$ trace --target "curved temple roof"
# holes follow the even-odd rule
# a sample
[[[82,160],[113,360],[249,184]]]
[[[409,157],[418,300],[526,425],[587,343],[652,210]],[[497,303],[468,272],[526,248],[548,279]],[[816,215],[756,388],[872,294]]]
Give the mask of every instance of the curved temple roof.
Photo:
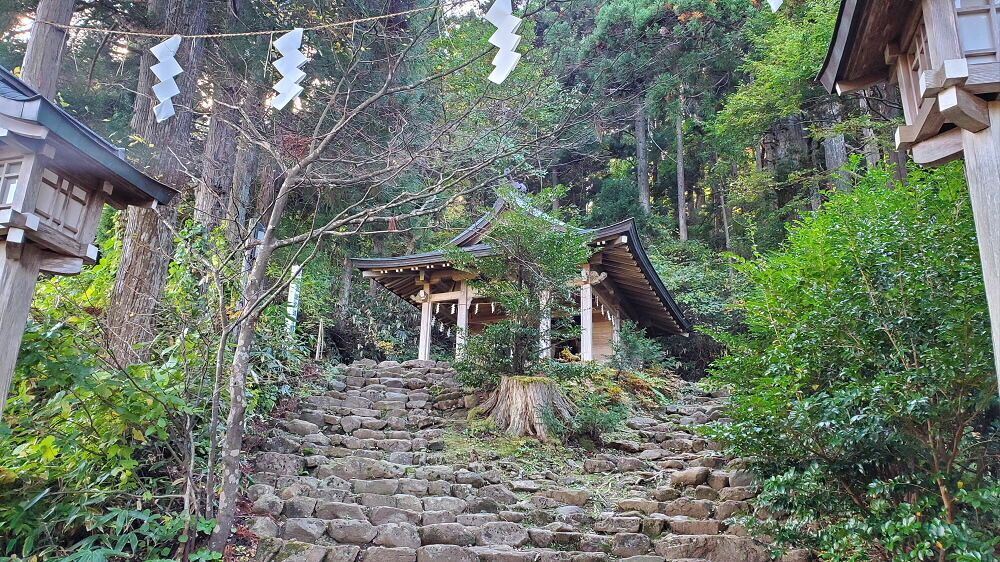
[[[608,282],[616,288],[616,295],[622,303],[622,313],[642,326],[657,332],[671,334],[689,334],[693,329],[651,264],[641,243],[633,219],[600,228],[580,231],[591,236],[591,244],[600,248],[591,260],[593,271],[608,273]],[[389,290],[410,303],[419,288],[412,278],[422,271],[444,271],[451,268],[443,249],[429,252],[382,258],[353,258],[352,263],[357,269],[376,273],[375,279]],[[490,229],[491,222],[508,204],[499,198],[494,207],[447,244],[462,248],[476,257],[495,254],[495,248],[480,241]],[[551,219],[564,227],[564,223]]]

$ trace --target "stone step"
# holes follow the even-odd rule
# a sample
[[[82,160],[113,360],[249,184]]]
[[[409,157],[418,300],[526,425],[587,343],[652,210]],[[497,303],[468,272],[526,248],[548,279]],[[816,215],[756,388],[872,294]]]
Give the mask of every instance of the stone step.
[[[717,451],[719,446],[696,433],[694,426],[723,418],[722,396],[713,396],[692,385],[685,386],[680,401],[657,412],[627,419],[625,436],[608,440],[603,452],[570,464],[565,473],[534,473],[515,462],[474,462],[467,466],[449,465],[444,428],[453,422],[441,412],[466,406],[466,394],[445,363],[411,361],[406,363],[363,361],[339,368],[341,373],[320,395],[303,398],[300,411],[287,413],[266,436],[261,452],[254,457],[253,485],[246,491],[254,514],[246,519],[248,528],[261,538],[257,560],[373,561],[580,560],[629,560],[637,562],[672,560],[721,560],[735,552],[755,554],[745,529],[726,520],[752,509],[748,502],[756,491],[750,476]],[[592,499],[591,489],[578,484],[590,478],[617,479],[617,485]]]

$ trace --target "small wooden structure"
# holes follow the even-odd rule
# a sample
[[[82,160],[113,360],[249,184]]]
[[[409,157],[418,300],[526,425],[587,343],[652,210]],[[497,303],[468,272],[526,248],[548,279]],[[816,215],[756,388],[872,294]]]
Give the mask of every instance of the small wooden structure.
[[[112,145],[57,106],[33,90],[7,70],[0,66],[0,412],[4,405],[39,272],[73,276],[81,271],[82,265],[96,262],[97,251],[93,244],[104,203],[121,208],[130,205],[150,207],[171,200],[176,191],[147,176],[125,160],[123,150]]]
[[[917,164],[938,165],[964,156],[991,319],[994,351],[1000,379],[1000,100],[1000,0],[842,0],[833,40],[819,79],[828,90],[844,94],[884,82],[898,83],[906,122],[896,130],[896,147],[909,150]]]
[[[589,236],[596,251],[587,264],[581,264],[580,301],[579,317],[581,336],[577,349],[584,361],[607,359],[612,353],[612,343],[617,337],[621,319],[631,319],[651,333],[688,335],[692,328],[654,270],[642,246],[633,219],[604,227],[582,231]],[[431,335],[435,325],[455,329],[456,355],[460,355],[467,335],[479,333],[485,326],[502,318],[503,312],[490,300],[478,294],[468,283],[475,276],[453,267],[442,250],[432,252],[385,258],[353,258],[353,265],[401,298],[420,307],[421,317],[418,358],[430,358]],[[483,240],[494,220],[509,204],[500,198],[491,210],[448,243],[448,247],[458,247],[477,257],[494,254],[494,248]],[[543,345],[546,350],[551,354],[551,346]]]

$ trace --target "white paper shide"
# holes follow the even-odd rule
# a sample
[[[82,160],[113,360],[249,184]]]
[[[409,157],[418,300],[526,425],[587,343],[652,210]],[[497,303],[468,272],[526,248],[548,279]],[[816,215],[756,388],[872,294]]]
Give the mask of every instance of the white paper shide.
[[[485,14],[485,19],[495,26],[497,30],[489,39],[490,43],[497,47],[498,51],[492,62],[494,69],[489,76],[489,80],[497,84],[501,84],[513,70],[516,66],[521,56],[516,50],[521,38],[516,32],[522,20],[512,14],[512,7],[511,0],[497,0]]]
[[[300,84],[307,74],[300,68],[309,60],[300,50],[303,38],[303,28],[296,28],[280,37],[273,42],[273,46],[282,56],[272,64],[283,77],[272,87],[278,94],[270,100],[270,105],[276,109],[280,110],[302,93],[304,89]]]
[[[159,103],[153,107],[154,115],[157,122],[162,122],[176,114],[175,113],[171,98],[181,92],[174,78],[184,71],[175,58],[182,39],[181,35],[174,35],[166,40],[152,47],[150,51],[159,62],[149,68],[159,81],[152,88],[153,92]]]

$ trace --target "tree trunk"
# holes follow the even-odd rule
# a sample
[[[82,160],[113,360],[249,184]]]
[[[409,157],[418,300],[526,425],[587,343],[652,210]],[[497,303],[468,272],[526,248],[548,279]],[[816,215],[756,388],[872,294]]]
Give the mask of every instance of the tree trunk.
[[[724,237],[724,249],[728,251],[731,246],[730,230],[727,205],[725,197],[725,190],[720,188],[719,192],[720,206]]]
[[[173,239],[169,228],[159,221],[171,225],[176,222],[177,204],[181,198],[177,196],[172,203],[156,210],[131,207],[126,211],[126,224],[119,270],[112,293],[106,319],[109,331],[116,336],[109,351],[121,365],[148,360],[149,349],[138,345],[152,340],[155,334],[155,319],[168,271],[168,266],[173,250]],[[185,40],[177,54],[178,63],[187,71],[176,77],[180,92],[173,100],[177,114],[163,123],[156,123],[152,112],[151,89],[154,79],[149,67],[157,61],[147,49],[142,56],[138,91],[132,123],[134,133],[154,146],[147,171],[168,185],[182,189],[189,179],[184,170],[189,158],[197,76],[202,50],[202,40]],[[206,3],[196,0],[150,1],[148,7],[150,20],[163,22],[162,28],[172,33],[202,34],[206,27]]]
[[[237,93],[237,89],[228,78],[223,78],[213,92],[213,102],[208,132],[203,153],[201,179],[196,186],[195,195],[195,220],[209,232],[220,226],[223,218],[228,209],[233,190],[237,140],[238,136],[235,124],[240,118],[239,111],[235,106]]]
[[[845,139],[843,133],[826,137],[823,142],[825,167],[828,174],[831,174],[830,186],[840,189],[847,189],[850,185],[839,172],[847,162],[847,155]],[[828,108],[826,123],[827,126],[835,125],[841,121],[841,107],[839,102],[831,102]]]
[[[51,100],[55,98],[67,32],[65,29],[41,23],[36,21],[33,26],[22,64],[21,79],[44,97]],[[66,25],[70,23],[73,14],[74,0],[41,0],[36,10],[36,19]]]
[[[557,423],[566,423],[571,421],[575,413],[574,405],[562,394],[554,380],[545,377],[519,376],[521,377],[502,377],[499,386],[481,408],[481,412],[491,418],[499,429],[515,436],[526,436],[535,437],[542,441],[547,441],[550,436],[550,429],[546,423],[546,418]]]
[[[636,170],[638,190],[641,207],[645,213],[649,214],[651,210],[649,175],[649,169],[647,131],[647,112],[644,95],[640,95],[636,101],[635,118]]]
[[[350,256],[345,253],[341,278],[341,290],[340,301],[338,304],[338,319],[342,321],[347,318],[350,308],[350,304],[352,289],[353,267]]]
[[[554,163],[550,170],[550,176],[551,185],[553,188],[558,186],[559,184],[558,168]],[[552,208],[556,209],[560,208],[561,203],[558,196],[554,196],[552,202]]]
[[[864,127],[862,131],[863,137],[863,151],[866,161],[867,167],[871,169],[877,166],[881,160],[881,156],[877,136],[873,128],[869,127]],[[870,119],[874,118],[874,113],[871,109],[870,103],[866,90],[866,94],[861,96],[859,100],[861,111]]]
[[[677,206],[679,233],[679,240],[684,241],[688,240],[686,189],[685,183],[684,164],[683,125],[683,101],[681,101],[681,109],[679,109],[676,121],[676,139],[677,151],[676,155],[677,177]]]
[[[270,260],[274,252],[277,239],[277,230],[284,211],[288,203],[291,188],[287,174],[281,183],[269,212],[265,232],[252,267],[247,277],[243,293],[248,311],[240,326],[233,358],[229,384],[230,408],[226,425],[226,433],[221,454],[223,470],[219,506],[216,515],[216,526],[210,539],[210,548],[221,553],[229,539],[235,515],[242,473],[241,459],[246,408],[246,381],[249,370],[250,352],[255,339],[255,334],[261,311],[270,298],[266,293],[265,279]],[[301,163],[287,173],[293,176],[301,171]]]
[[[232,191],[226,215],[227,220],[226,227],[227,238],[231,244],[236,244],[246,239],[252,230],[248,224],[251,196],[254,182],[258,180],[258,172],[260,152],[256,144],[242,139],[237,148],[232,181]],[[244,110],[249,112],[251,107],[255,107],[260,105],[258,100],[248,100],[244,104]]]

